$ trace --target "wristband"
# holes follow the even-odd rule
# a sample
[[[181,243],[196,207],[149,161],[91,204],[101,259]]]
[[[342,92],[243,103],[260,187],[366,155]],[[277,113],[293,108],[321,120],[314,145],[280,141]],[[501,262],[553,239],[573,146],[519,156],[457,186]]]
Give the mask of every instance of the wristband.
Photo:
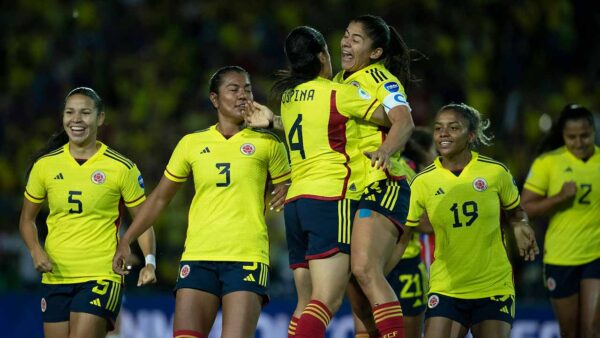
[[[146,265],[150,264],[156,267],[156,260],[155,255],[151,254],[149,254],[145,256],[145,261]]]

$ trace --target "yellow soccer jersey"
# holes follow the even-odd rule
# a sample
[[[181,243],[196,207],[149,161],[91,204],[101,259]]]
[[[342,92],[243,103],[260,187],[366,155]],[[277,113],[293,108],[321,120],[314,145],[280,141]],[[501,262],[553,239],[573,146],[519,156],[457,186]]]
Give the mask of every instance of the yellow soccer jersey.
[[[215,125],[205,130],[184,136],[175,148],[164,174],[169,179],[175,182],[184,182],[193,173],[195,194],[189,210],[187,234],[182,260],[254,262],[269,264],[269,241],[265,218],[265,198],[268,177],[276,184],[289,179],[289,164],[284,145],[275,135],[263,130],[244,129],[227,139],[218,131]]]
[[[98,141],[99,151],[81,165],[70,155],[68,144],[40,158],[33,166],[26,186],[25,197],[33,203],[42,203],[47,198],[50,212],[47,219],[48,233],[45,244],[45,249],[53,265],[53,271],[43,274],[42,282],[49,284],[67,284],[99,279],[108,279],[120,283],[121,277],[112,271],[112,261],[118,240],[118,230],[123,210],[121,203],[128,207],[137,206],[145,200],[143,179],[137,167],[131,161]]]
[[[410,109],[403,86],[396,76],[390,73],[385,67],[383,62],[377,62],[345,77],[345,71],[340,72],[333,78],[334,82],[350,84],[363,89],[372,94],[385,106],[389,107],[399,104],[405,105]],[[362,151],[374,151],[379,148],[386,136],[387,129],[366,121],[357,121],[359,129],[359,136],[361,140],[359,146]],[[400,152],[391,156],[392,167],[387,176],[384,171],[372,167],[370,162],[366,162],[367,178],[367,184],[388,178],[397,179],[407,174],[401,164]]]
[[[408,244],[402,257],[404,259],[413,258],[421,254],[421,244],[419,238],[419,233],[413,231],[412,237]],[[401,169],[406,173],[407,178],[410,182],[416,175],[415,171],[413,170],[404,157],[401,157],[401,161],[397,163]]]
[[[420,217],[427,212],[435,233],[435,260],[431,266],[430,277],[430,291],[461,299],[471,299],[488,297],[498,295],[514,294],[512,270],[504,245],[500,222],[500,209],[509,210],[518,206],[520,202],[518,190],[509,171],[504,165],[489,158],[472,151],[472,159],[458,177],[448,170],[442,167],[439,157],[429,166],[414,178],[411,184],[411,195],[407,226],[418,226]]]
[[[359,149],[356,125],[356,119],[369,119],[379,105],[378,101],[362,89],[347,85],[335,83],[329,80],[319,77],[284,93],[281,104],[281,116],[289,149],[292,169],[292,183],[287,195],[287,201],[303,198],[310,198],[324,200],[359,199],[364,189],[364,170],[367,159]]]
[[[596,146],[593,156],[584,162],[576,157],[564,147],[543,154],[534,161],[525,183],[524,188],[546,197],[556,195],[566,181],[575,181],[577,186],[577,193],[570,207],[556,211],[551,217],[544,244],[544,263],[558,265],[581,265],[592,261],[600,257],[600,148]]]

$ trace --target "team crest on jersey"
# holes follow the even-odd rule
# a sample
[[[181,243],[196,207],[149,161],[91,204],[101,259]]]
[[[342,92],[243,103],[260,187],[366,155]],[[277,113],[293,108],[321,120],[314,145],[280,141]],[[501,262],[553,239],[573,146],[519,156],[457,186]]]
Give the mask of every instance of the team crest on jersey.
[[[186,264],[184,265],[183,265],[180,271],[180,278],[185,278],[189,275],[190,271],[190,266]]]
[[[388,92],[393,93],[398,92],[399,90],[399,84],[398,84],[395,82],[389,82],[385,84],[384,83],[384,87]]]
[[[96,184],[102,184],[105,182],[106,178],[106,174],[103,172],[99,170],[98,170],[94,172],[91,177],[92,182]]]
[[[550,291],[554,291],[556,287],[556,282],[553,277],[549,277],[546,282],[548,290]]]
[[[141,174],[138,177],[138,183],[143,190],[145,187],[143,178]]]
[[[240,147],[240,151],[245,155],[250,155],[254,154],[255,150],[256,150],[254,145],[250,143],[245,143]]]
[[[369,93],[363,89],[362,88],[358,88],[358,92],[360,97],[366,100],[372,99]]]
[[[40,305],[42,313],[43,312],[45,312],[47,308],[47,303],[44,297],[43,299],[42,297]]]
[[[431,308],[436,308],[439,303],[439,297],[436,295],[431,295],[428,300],[428,307]]]
[[[482,192],[486,190],[488,186],[487,182],[485,179],[481,178],[476,178],[473,182],[473,188],[477,191]]]

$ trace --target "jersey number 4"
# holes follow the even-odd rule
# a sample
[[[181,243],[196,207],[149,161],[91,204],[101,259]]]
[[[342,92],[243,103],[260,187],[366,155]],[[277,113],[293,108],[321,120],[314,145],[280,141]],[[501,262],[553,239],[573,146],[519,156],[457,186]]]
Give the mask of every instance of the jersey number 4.
[[[292,126],[289,131],[288,136],[287,134],[288,140],[288,144],[291,151],[299,151],[302,159],[306,159],[303,144],[302,124],[301,126],[302,118],[302,114],[298,114],[298,115]],[[294,137],[296,134],[297,142],[294,142]]]
[[[450,209],[453,213],[454,217],[454,221],[453,228],[463,227],[463,223],[460,220],[460,215],[462,210],[462,215],[463,215],[469,218],[466,222],[466,226],[471,226],[478,217],[478,207],[475,201],[467,201],[463,203],[460,209],[458,203],[454,203]]]

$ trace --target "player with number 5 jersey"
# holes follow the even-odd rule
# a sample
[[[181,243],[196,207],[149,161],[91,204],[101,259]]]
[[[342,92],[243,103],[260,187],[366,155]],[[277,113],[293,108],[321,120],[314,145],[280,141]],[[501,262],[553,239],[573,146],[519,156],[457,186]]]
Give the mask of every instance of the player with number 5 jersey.
[[[217,111],[218,123],[204,130],[184,136],[176,146],[159,185],[150,195],[147,203],[124,236],[113,261],[113,269],[122,274],[121,263],[128,255],[127,244],[143,231],[164,209],[184,182],[193,175],[195,193],[189,212],[186,240],[180,264],[176,287],[176,302],[173,329],[173,337],[204,338],[208,336],[218,311],[222,307],[223,318],[222,337],[244,338],[254,336],[261,308],[268,300],[269,272],[269,240],[265,219],[267,186],[270,180],[275,186],[271,204],[277,211],[283,206],[290,172],[289,163],[283,143],[269,131],[244,128],[244,113],[253,98],[249,74],[243,68],[236,66],[225,66],[216,71],[209,81],[211,103]]]
[[[520,253],[527,260],[533,259],[538,252],[533,230],[529,225],[527,216],[521,207],[518,189],[509,170],[502,164],[473,150],[479,144],[489,144],[490,138],[483,133],[490,123],[486,120],[482,120],[478,111],[464,104],[450,104],[441,108],[436,117],[434,125],[434,140],[440,156],[412,180],[410,203],[407,226],[417,226],[422,216],[426,211],[435,233],[435,260],[431,266],[425,328],[425,337],[464,337],[470,328],[474,337],[509,337],[514,313],[514,287],[511,266],[505,249],[500,220],[500,210],[505,212],[515,235]],[[450,330],[457,325],[460,330]]]
[[[36,270],[42,273],[42,292],[41,307],[45,336],[58,338],[77,337],[104,337],[108,329],[113,328],[120,309],[122,296],[122,278],[112,270],[111,258],[117,246],[124,204],[134,217],[145,199],[144,183],[140,172],[133,162],[97,139],[97,128],[103,125],[105,117],[102,100],[93,89],[85,87],[79,87],[72,90],[66,97],[62,116],[63,130],[52,136],[45,149],[38,153],[29,172],[19,227],[23,239],[31,253]],[[37,236],[36,218],[45,200],[48,200],[49,214],[47,220],[48,234],[42,249]],[[155,255],[155,245],[153,228],[149,227],[139,242],[144,255]],[[138,285],[156,282],[154,262],[141,269]]]

